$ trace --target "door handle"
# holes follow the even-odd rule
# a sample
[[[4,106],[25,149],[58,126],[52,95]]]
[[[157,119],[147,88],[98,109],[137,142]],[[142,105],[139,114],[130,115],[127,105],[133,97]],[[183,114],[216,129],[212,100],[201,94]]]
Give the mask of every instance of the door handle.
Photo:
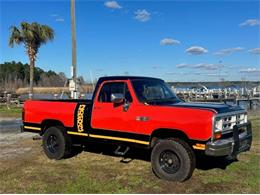
[[[97,110],[102,108],[97,106],[93,108]]]
[[[144,116],[137,116],[136,119],[136,121],[149,121],[150,119],[150,117]]]

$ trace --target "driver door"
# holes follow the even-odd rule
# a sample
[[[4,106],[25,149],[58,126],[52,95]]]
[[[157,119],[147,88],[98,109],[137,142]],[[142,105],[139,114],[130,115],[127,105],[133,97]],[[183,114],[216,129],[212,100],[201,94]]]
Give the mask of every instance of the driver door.
[[[131,104],[132,100],[131,96],[128,89],[127,83],[123,81],[115,81],[111,82],[107,82],[102,85],[98,95],[98,98],[95,99],[93,107],[91,124],[92,128],[97,129],[118,130],[126,130],[125,117],[128,112],[125,112],[123,107],[125,103],[118,104],[114,104],[111,100],[111,94],[124,94],[124,97],[129,104]]]

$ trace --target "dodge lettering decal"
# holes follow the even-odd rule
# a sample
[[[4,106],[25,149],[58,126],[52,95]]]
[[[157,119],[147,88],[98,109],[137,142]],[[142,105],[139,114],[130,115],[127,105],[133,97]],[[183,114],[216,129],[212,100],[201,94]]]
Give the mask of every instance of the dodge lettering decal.
[[[84,120],[83,121],[84,113],[86,105],[80,105],[78,109],[77,116],[77,126],[78,132],[83,132],[84,130],[83,122]]]

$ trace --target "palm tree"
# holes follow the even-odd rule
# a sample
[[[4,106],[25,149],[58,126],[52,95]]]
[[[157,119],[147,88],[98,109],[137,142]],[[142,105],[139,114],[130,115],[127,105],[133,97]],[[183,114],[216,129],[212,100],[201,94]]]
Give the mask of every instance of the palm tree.
[[[29,58],[30,64],[30,82],[29,93],[29,97],[32,98],[33,94],[33,83],[34,71],[35,63],[40,46],[47,43],[49,40],[53,40],[54,36],[54,32],[53,29],[46,25],[42,25],[35,22],[31,23],[23,22],[20,24],[20,28],[13,26],[9,29],[11,29],[9,42],[9,46],[12,47],[16,44],[20,45],[20,43],[24,45]]]

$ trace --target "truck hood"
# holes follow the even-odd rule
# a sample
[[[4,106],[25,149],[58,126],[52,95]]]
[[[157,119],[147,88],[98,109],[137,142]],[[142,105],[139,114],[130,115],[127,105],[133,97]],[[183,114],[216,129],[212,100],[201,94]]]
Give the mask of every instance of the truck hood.
[[[172,104],[169,106],[179,107],[190,108],[201,109],[205,109],[214,110],[218,113],[224,113],[229,112],[240,111],[245,110],[238,106],[233,106],[225,104],[219,103],[197,103],[191,102],[193,103],[183,102],[177,102],[179,103]]]

